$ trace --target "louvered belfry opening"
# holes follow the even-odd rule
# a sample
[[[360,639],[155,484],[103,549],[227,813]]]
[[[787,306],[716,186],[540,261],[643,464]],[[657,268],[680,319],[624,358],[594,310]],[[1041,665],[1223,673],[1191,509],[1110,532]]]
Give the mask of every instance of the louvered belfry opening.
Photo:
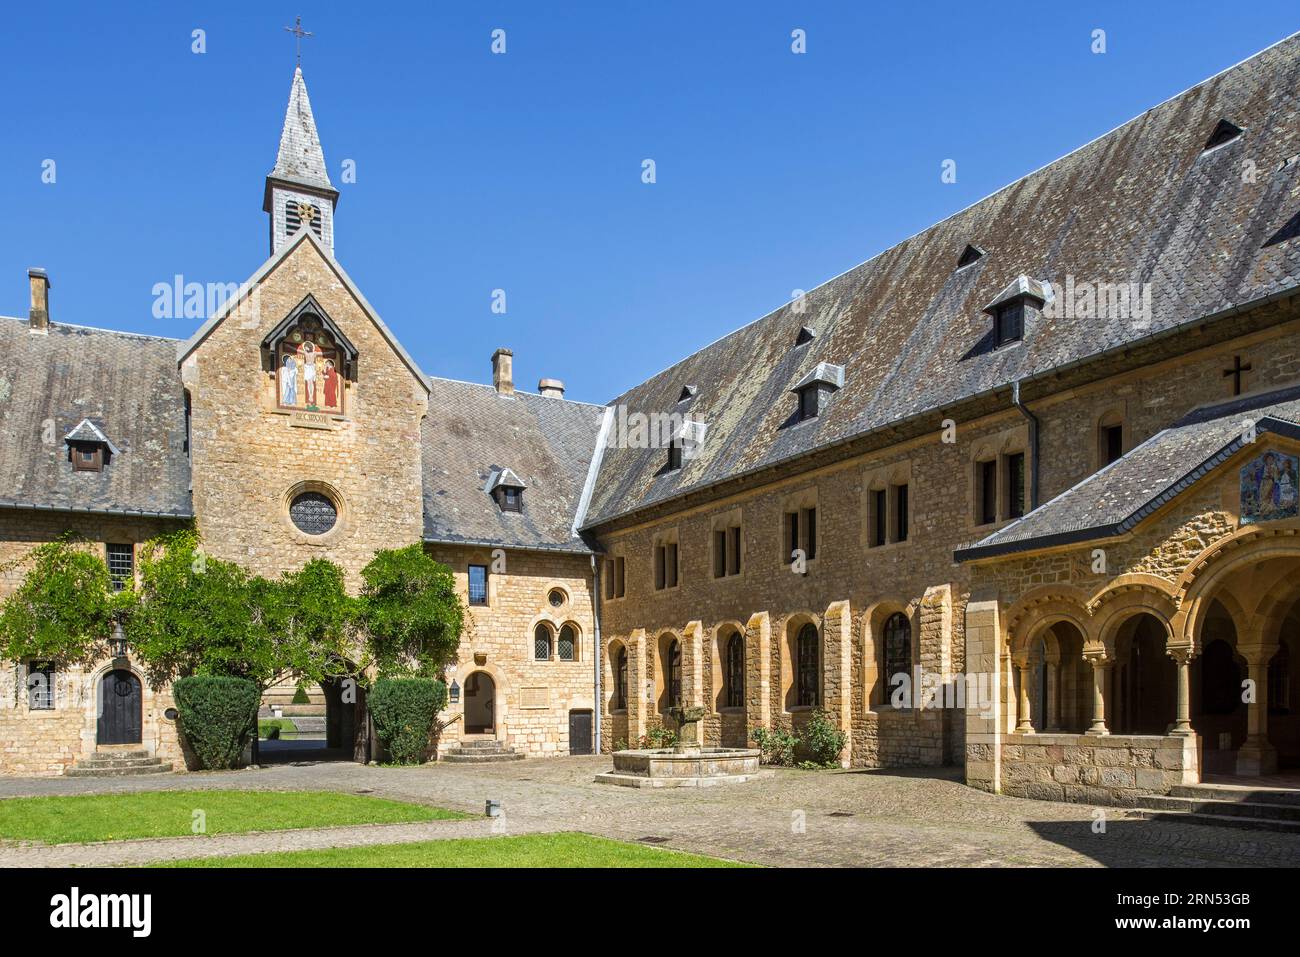
[[[301,228],[304,212],[310,214],[310,225],[318,238],[322,238],[320,208],[316,205],[303,203],[297,200],[289,199],[286,203],[286,234],[292,236]]]

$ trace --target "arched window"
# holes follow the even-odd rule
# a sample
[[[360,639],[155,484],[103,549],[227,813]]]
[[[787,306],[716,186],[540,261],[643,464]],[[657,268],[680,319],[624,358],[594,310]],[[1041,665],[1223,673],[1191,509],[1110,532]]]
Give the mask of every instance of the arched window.
[[[888,701],[895,686],[895,676],[901,673],[911,675],[912,661],[910,623],[906,615],[900,612],[892,614],[885,624],[883,631],[885,670],[885,696]]]
[[[534,658],[539,661],[550,660],[552,656],[551,651],[551,643],[552,637],[550,628],[545,623],[540,623],[535,627],[534,640]]]
[[[797,691],[796,704],[800,706],[814,706],[818,704],[819,680],[819,640],[816,626],[809,622],[800,629],[796,642],[796,679]]]
[[[682,706],[682,657],[680,641],[674,639],[668,647],[665,671],[667,680],[666,685],[666,707]]]
[[[617,653],[615,671],[615,710],[627,710],[628,672],[628,653],[626,647],[620,647]]]
[[[576,629],[572,624],[566,624],[560,630],[557,649],[558,653],[558,659],[562,661],[577,661],[577,650],[578,642]]]
[[[726,646],[725,676],[726,686],[726,706],[732,708],[744,707],[745,696],[744,691],[744,638],[739,634],[733,634],[729,639]]]

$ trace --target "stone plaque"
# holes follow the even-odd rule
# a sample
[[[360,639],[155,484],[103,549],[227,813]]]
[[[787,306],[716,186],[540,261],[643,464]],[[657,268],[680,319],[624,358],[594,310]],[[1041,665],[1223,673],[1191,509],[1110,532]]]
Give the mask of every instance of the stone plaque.
[[[312,428],[330,430],[338,429],[337,421],[330,416],[322,413],[304,412],[292,412],[289,417],[289,425],[293,427]]]

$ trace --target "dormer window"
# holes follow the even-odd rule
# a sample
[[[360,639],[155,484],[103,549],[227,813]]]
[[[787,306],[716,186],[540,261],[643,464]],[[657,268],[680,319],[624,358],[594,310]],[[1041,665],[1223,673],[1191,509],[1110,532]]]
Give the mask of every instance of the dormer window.
[[[89,419],[84,419],[65,436],[73,471],[101,472],[118,450],[103,432]]]
[[[1038,313],[1053,296],[1050,284],[1021,275],[1014,280],[982,310],[992,318],[993,325],[992,334],[994,349],[1023,340],[1026,318]]]
[[[818,365],[791,389],[798,397],[797,421],[804,421],[818,417],[826,406],[832,394],[842,388],[844,381],[844,367],[824,362]]]
[[[997,307],[994,314],[995,338],[996,348],[1023,339],[1024,307],[1022,300],[1009,303],[1005,303]]]
[[[685,385],[679,394],[678,403],[684,403],[693,399],[697,393],[697,387],[693,385]]]
[[[816,332],[810,327],[805,325],[801,327],[796,337],[795,347],[803,346],[811,342],[816,337]]]
[[[984,251],[976,246],[968,244],[963,251],[959,258],[956,269],[960,270],[976,262],[985,255]]]
[[[681,469],[683,461],[683,444],[681,438],[675,438],[670,441],[668,448],[668,460],[667,467],[668,471],[675,471]]]
[[[489,478],[486,490],[493,498],[502,512],[522,512],[522,496],[526,485],[508,468],[493,470]]]
[[[1213,131],[1202,149],[1202,153],[1207,152],[1234,140],[1242,134],[1243,130],[1238,126],[1225,119],[1221,119]]]

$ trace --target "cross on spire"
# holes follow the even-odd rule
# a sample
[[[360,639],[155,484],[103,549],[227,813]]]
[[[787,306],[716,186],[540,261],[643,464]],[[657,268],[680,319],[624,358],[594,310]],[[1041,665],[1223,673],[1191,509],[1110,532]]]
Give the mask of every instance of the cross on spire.
[[[295,18],[295,24],[293,27],[285,26],[284,30],[291,33],[295,38],[296,54],[297,66],[301,67],[301,40],[304,38],[313,38],[314,34],[303,30],[301,26],[301,17],[300,15]]]
[[[1223,378],[1232,377],[1234,380],[1234,397],[1242,394],[1242,382],[1243,374],[1252,370],[1252,364],[1248,363],[1243,365],[1241,361],[1241,357],[1238,355],[1234,357],[1234,367],[1223,371]]]

